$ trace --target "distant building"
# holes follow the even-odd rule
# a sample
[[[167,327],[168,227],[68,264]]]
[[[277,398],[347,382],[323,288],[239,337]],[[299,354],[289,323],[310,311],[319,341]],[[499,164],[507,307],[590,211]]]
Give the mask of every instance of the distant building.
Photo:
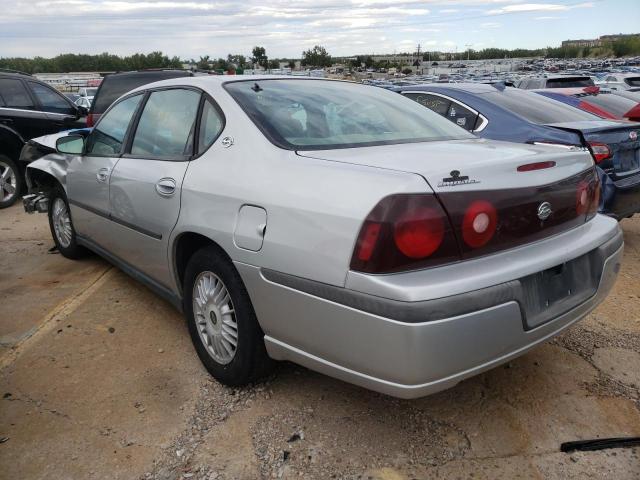
[[[624,39],[628,38],[639,37],[640,34],[616,34],[614,35],[605,35],[601,36],[597,39],[588,39],[570,40],[566,40],[562,42],[562,47],[598,47],[602,46],[606,42],[610,42]]]
[[[581,39],[577,40],[566,40],[562,42],[562,48],[573,47],[599,47],[603,44],[600,39]]]

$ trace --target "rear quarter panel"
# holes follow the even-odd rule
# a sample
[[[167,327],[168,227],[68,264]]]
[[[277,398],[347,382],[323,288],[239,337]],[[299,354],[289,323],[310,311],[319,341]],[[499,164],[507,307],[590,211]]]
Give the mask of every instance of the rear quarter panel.
[[[302,157],[272,145],[243,113],[221,103],[228,120],[220,138],[229,137],[235,139],[232,147],[224,148],[219,140],[201,157],[191,162],[183,183],[181,213],[171,240],[186,232],[200,233],[218,243],[234,261],[267,268],[334,285],[344,286],[357,234],[366,216],[381,198],[394,193],[430,191],[424,179],[416,174]],[[241,249],[234,242],[233,235],[239,209],[244,205],[256,205],[267,211],[267,225],[262,248],[257,252]]]

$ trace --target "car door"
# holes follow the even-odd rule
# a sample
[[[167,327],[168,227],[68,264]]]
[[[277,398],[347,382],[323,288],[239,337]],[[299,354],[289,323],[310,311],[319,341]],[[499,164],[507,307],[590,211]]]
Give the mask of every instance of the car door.
[[[131,266],[154,281],[167,286],[171,284],[167,257],[168,238],[176,223],[179,216],[182,182],[194,151],[194,141],[197,114],[201,100],[201,91],[183,87],[153,90],[148,93],[129,143],[127,150],[114,168],[110,182],[110,212],[113,223],[112,232],[113,238],[112,253]]]
[[[28,81],[27,84],[30,88],[37,103],[37,109],[45,114],[46,121],[43,121],[38,132],[38,136],[54,133],[63,130],[83,127],[84,123],[79,118],[78,110],[74,106],[68,99],[54,89],[46,85],[32,81]]]
[[[86,140],[84,154],[71,157],[67,171],[67,194],[75,229],[80,236],[87,238],[104,248],[109,248],[112,241],[111,223],[109,219],[109,181],[111,174],[123,151],[127,134],[137,109],[143,98],[143,93],[120,100],[100,120]]]
[[[46,114],[37,110],[34,100],[30,94],[24,82],[19,78],[6,78],[0,78],[0,96],[2,96],[4,105],[0,107],[0,122],[20,134],[25,141],[41,135],[41,131],[47,120]]]

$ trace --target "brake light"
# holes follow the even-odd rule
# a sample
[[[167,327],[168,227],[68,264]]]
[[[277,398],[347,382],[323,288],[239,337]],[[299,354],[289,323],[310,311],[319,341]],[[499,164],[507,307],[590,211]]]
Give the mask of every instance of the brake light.
[[[412,212],[406,212],[403,216],[394,226],[394,238],[397,248],[406,256],[413,259],[418,259],[425,258],[431,255],[438,249],[442,242],[444,235],[444,221],[441,211],[428,207],[422,207]]]
[[[596,163],[600,163],[605,160],[611,157],[612,153],[608,145],[604,143],[596,142],[590,142],[589,145]]]
[[[495,233],[498,219],[496,210],[492,204],[484,200],[476,200],[467,209],[464,215],[462,223],[462,236],[465,243],[472,248],[478,248],[489,242]]]
[[[538,162],[521,165],[517,167],[517,172],[525,172],[555,167],[556,163],[555,161],[546,161],[544,162]]]
[[[87,115],[86,122],[87,127],[93,127],[95,124],[94,116],[91,112]]]
[[[583,181],[578,184],[576,195],[576,213],[579,215],[587,214],[587,220],[593,217],[598,212],[600,197],[600,182],[596,176],[589,181]]]
[[[381,200],[368,215],[360,229],[350,266],[352,270],[370,273],[386,273],[416,269],[446,263],[461,259],[456,239],[447,216],[434,194],[399,194],[387,197]]]
[[[600,91],[600,87],[598,86],[588,86],[583,89],[584,94],[585,93],[590,94],[598,94]]]

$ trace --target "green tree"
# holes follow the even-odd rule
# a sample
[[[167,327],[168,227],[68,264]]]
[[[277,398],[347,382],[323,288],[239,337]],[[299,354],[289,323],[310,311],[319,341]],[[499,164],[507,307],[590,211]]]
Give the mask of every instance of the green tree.
[[[268,66],[268,59],[266,53],[265,47],[255,46],[252,51],[252,63],[255,65],[259,65],[266,69]]]
[[[301,64],[305,66],[318,67],[326,67],[331,66],[332,62],[331,56],[328,53],[324,47],[317,45],[311,49],[303,52],[302,57]]]

